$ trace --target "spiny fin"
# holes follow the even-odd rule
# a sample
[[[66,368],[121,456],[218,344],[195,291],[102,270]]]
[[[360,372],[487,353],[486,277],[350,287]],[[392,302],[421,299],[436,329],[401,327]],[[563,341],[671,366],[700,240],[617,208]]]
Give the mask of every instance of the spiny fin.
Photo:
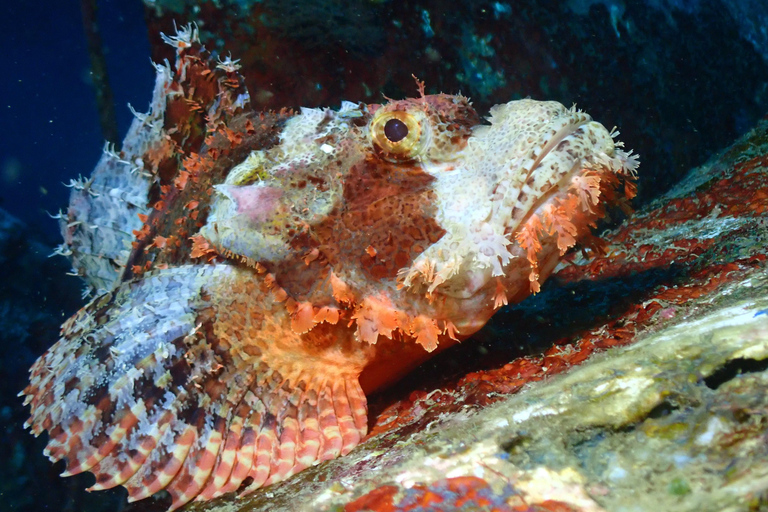
[[[350,452],[366,433],[366,401],[358,382],[356,369],[345,371],[346,360],[323,359],[322,351],[307,349],[306,364],[287,365],[281,357],[281,350],[295,360],[295,350],[302,350],[302,344],[264,343],[276,328],[299,341],[314,333],[293,334],[290,316],[260,288],[261,277],[251,269],[220,265],[191,265],[149,273],[140,281],[125,283],[113,292],[96,298],[64,326],[62,338],[32,366],[30,384],[24,391],[32,410],[27,423],[36,435],[47,429],[50,439],[46,451],[53,460],[67,459],[66,476],[90,470],[96,477],[95,490],[122,485],[128,489],[131,502],[165,489],[172,495],[172,510],[196,498],[209,499],[238,489],[247,478],[253,479],[244,492],[280,481],[310,465]],[[332,324],[323,323],[314,335],[335,341]],[[338,355],[338,346],[332,345],[327,352]]]

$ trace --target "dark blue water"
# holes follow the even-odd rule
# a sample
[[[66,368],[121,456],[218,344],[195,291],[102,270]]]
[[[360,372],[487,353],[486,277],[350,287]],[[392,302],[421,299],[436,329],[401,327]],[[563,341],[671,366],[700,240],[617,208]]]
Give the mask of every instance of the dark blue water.
[[[3,2],[0,8],[0,32],[4,50],[0,54],[2,113],[0,128],[0,206],[54,240],[58,237],[58,228],[45,214],[66,207],[69,190],[60,183],[80,174],[88,175],[98,159],[103,142],[94,94],[89,75],[90,65],[78,1],[59,2]],[[145,111],[152,91],[154,72],[149,59],[149,46],[141,1],[101,1],[99,19],[116,107],[118,125],[121,135],[126,131],[132,116],[126,105],[130,103],[141,111]]]
[[[3,2],[0,6],[0,68],[2,72],[0,80],[0,207],[22,222],[0,236],[0,440],[0,510],[36,512],[41,511],[118,510],[124,502],[123,496],[90,496],[83,490],[90,482],[81,479],[74,488],[58,477],[62,465],[53,466],[42,456],[43,438],[35,439],[20,427],[26,416],[16,395],[27,379],[27,368],[56,338],[57,325],[78,306],[79,284],[75,278],[64,276],[69,267],[63,258],[48,258],[52,246],[60,242],[57,223],[46,214],[66,207],[70,190],[61,184],[80,174],[88,176],[100,156],[103,140],[89,73],[90,65],[78,1],[45,2]],[[121,136],[126,132],[132,116],[126,105],[128,101],[140,110],[147,110],[155,74],[149,59],[149,46],[141,1],[100,1],[99,17]]]

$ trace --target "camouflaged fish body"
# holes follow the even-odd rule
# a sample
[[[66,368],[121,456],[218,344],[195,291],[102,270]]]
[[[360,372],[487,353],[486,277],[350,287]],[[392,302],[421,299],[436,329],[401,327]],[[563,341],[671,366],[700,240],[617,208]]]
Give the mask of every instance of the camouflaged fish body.
[[[344,103],[340,110],[308,109],[274,122],[245,111],[243,101],[211,92],[205,143],[152,169],[142,166],[151,183],[134,232],[130,255],[117,258],[114,285],[101,276],[90,284],[105,290],[63,325],[61,339],[34,364],[26,393],[33,433],[49,432],[48,457],[67,460],[67,475],[91,470],[96,476],[95,490],[124,485],[133,501],[167,488],[176,508],[194,498],[209,499],[230,491],[247,492],[282,480],[308,466],[350,452],[367,432],[365,393],[394,381],[435,352],[475,332],[507,301],[519,301],[539,288],[566,250],[585,237],[606,206],[620,201],[616,191],[623,183],[629,196],[637,159],[622,150],[605,128],[582,112],[552,102],[516,101],[494,107],[483,125],[466,98],[441,94],[375,105]],[[210,80],[213,67],[181,47],[173,81]],[[150,116],[165,116],[166,133],[175,111],[169,96]],[[216,70],[221,90],[232,84],[234,69]],[[172,152],[195,139],[195,128],[186,128]],[[83,195],[77,195],[69,216],[83,215]],[[132,207],[116,205],[109,215],[132,217]],[[192,95],[191,89],[166,85],[164,89]],[[87,243],[81,241],[74,252],[89,253]],[[143,163],[159,152],[143,151]],[[170,173],[168,162],[183,162]]]

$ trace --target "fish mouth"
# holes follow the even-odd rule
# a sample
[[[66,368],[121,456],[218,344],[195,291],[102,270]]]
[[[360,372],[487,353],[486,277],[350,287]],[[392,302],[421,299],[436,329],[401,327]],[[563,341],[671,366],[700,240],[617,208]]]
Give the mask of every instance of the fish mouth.
[[[580,128],[593,121],[590,119],[584,119],[577,121],[573,121],[560,128],[547,142],[541,150],[541,152],[533,163],[526,179],[530,178],[533,173],[539,166],[544,159],[567,137]]]
[[[571,167],[566,171],[561,173],[560,179],[545,191],[541,193],[539,198],[529,206],[525,215],[515,224],[506,226],[505,234],[510,240],[514,240],[514,236],[529,220],[535,214],[540,213],[543,207],[562,192],[568,190],[572,178],[582,170],[583,158],[577,158]],[[562,127],[543,145],[540,153],[534,161],[526,175],[524,183],[528,182],[539,169],[545,158],[567,138],[584,126],[590,123],[591,118],[567,123]]]
[[[534,162],[526,177],[526,182],[538,168],[543,160],[558,146],[569,136],[585,125],[592,121],[590,118],[576,122],[571,122],[560,128],[544,145],[541,152]],[[574,170],[572,169],[566,174],[569,174]]]

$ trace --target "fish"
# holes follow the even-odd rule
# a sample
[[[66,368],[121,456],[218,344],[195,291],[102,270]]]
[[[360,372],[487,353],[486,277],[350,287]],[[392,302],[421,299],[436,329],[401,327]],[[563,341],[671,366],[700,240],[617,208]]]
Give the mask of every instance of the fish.
[[[31,412],[26,424],[36,436],[48,431],[47,456],[53,461],[66,460],[65,476],[90,471],[97,480],[89,491],[124,486],[132,502],[165,490],[172,496],[171,511],[193,500],[209,500],[237,490],[241,495],[287,479],[307,467],[348,454],[367,436],[366,395],[390,385],[435,354],[473,335],[505,304],[517,303],[537,291],[570,248],[596,243],[592,231],[608,209],[632,198],[639,158],[615,139],[617,135],[578,109],[555,102],[524,99],[496,105],[483,120],[464,95],[427,94],[418,80],[419,97],[374,104],[342,102],[339,109],[314,108],[266,113],[253,111],[235,60],[214,61],[197,43],[191,26],[165,41],[177,47],[176,65],[159,65],[150,112],[137,114],[120,151],[108,146],[90,178],[73,180],[70,207],[59,215],[65,241],[56,251],[71,258],[75,273],[84,279],[90,301],[62,325],[60,339],[31,367],[29,385],[21,392]]]

